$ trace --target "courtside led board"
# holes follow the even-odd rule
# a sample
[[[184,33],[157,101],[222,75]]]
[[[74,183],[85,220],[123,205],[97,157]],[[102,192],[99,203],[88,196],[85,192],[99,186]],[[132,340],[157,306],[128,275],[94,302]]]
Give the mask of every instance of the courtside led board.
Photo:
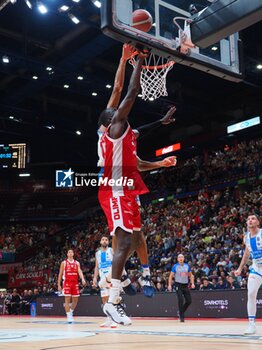
[[[240,43],[238,33],[222,40],[206,48],[202,49],[195,46],[191,43],[190,20],[192,17],[189,10],[193,0],[107,0],[102,0],[101,13],[101,26],[104,33],[109,36],[119,41],[132,43],[135,46],[148,49],[177,63],[181,64],[204,71],[209,74],[215,75],[221,78],[237,82],[243,80],[243,74],[241,69],[241,65],[239,45]],[[135,28],[132,21],[133,12],[138,9],[144,9],[150,13],[153,19],[153,25],[148,32],[144,32]],[[199,12],[211,4],[204,0],[198,0],[196,6]]]

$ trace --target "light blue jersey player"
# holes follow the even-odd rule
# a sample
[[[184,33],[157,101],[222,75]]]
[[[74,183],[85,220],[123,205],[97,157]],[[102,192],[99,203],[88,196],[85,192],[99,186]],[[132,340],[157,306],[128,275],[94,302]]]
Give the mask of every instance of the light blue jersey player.
[[[259,218],[255,215],[249,215],[247,219],[247,228],[248,230],[245,236],[244,241],[246,247],[239,267],[235,274],[237,276],[241,275],[241,271],[249,259],[250,257],[252,260],[252,265],[250,268],[250,272],[248,280],[248,300],[247,307],[248,313],[249,325],[244,334],[245,335],[250,335],[255,334],[256,330],[255,322],[257,307],[257,294],[261,284],[262,284],[262,229],[259,228]]]
[[[93,285],[96,286],[97,284],[97,279],[99,275],[101,281],[106,281],[108,276],[111,281],[111,276],[109,276],[111,274],[111,270],[113,258],[113,249],[109,245],[109,241],[107,237],[103,236],[100,241],[100,249],[96,252],[95,256],[96,262],[93,280]],[[100,287],[100,291],[103,305],[108,301],[109,293],[109,288]],[[106,321],[99,327],[107,327],[116,328],[117,324],[112,321],[110,317],[107,317]],[[100,282],[98,285],[101,286]]]

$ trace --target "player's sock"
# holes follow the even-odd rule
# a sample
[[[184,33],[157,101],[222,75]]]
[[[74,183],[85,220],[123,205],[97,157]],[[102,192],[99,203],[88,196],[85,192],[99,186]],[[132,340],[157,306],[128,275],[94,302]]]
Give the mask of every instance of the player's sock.
[[[74,310],[70,308],[70,311],[69,312],[73,315]]]
[[[111,284],[110,293],[108,301],[110,303],[116,304],[118,302],[120,295],[120,289],[121,281],[117,279],[111,279]]]
[[[150,276],[150,270],[149,265],[141,265],[141,266],[143,270],[142,274],[144,276],[142,277]]]
[[[255,324],[255,320],[256,320],[255,316],[250,316],[248,317],[249,323],[249,324],[253,324],[251,325]]]

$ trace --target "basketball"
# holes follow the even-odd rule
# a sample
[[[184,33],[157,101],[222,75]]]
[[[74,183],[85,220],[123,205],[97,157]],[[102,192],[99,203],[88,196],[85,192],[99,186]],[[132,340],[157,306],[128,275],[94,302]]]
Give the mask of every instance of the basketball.
[[[148,32],[151,28],[153,23],[153,19],[150,13],[147,11],[143,9],[139,9],[133,12],[132,21],[132,27],[139,30],[144,32]]]

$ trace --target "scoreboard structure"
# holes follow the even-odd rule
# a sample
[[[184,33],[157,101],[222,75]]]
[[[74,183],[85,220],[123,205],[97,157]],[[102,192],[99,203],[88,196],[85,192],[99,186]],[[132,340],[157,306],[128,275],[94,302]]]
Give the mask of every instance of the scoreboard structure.
[[[26,153],[27,148],[25,143],[12,143],[8,144],[0,144],[0,169],[11,169],[9,168],[17,169],[21,169],[25,168],[26,164]]]

